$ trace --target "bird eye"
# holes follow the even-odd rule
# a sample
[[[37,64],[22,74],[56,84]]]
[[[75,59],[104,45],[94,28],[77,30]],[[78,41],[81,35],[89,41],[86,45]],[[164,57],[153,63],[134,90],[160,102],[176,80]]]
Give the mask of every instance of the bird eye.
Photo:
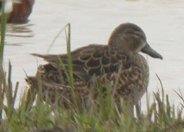
[[[139,32],[135,32],[135,34],[137,37],[141,37],[143,35]]]

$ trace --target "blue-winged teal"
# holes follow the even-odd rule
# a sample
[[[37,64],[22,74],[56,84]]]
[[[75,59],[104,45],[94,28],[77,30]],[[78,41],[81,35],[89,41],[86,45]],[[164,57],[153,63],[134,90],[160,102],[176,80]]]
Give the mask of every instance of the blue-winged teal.
[[[34,2],[36,0],[22,0],[16,1],[10,0],[6,0],[5,5],[5,11],[7,14],[7,22],[10,23],[23,23],[27,22],[27,20],[32,11],[32,6],[33,8]],[[0,3],[0,7],[1,9],[2,2],[1,0]]]
[[[96,101],[98,97],[97,90],[96,81],[101,81],[101,86],[103,89],[103,96],[105,96],[107,92],[106,89],[107,83],[110,90],[111,97],[113,97],[120,111],[120,98],[124,98],[125,104],[128,99],[128,106],[129,104],[131,112],[133,109],[133,105],[139,101],[146,90],[148,85],[149,77],[149,70],[147,62],[143,56],[138,53],[142,52],[147,54],[154,58],[158,58],[162,59],[162,56],[150,47],[146,40],[145,34],[141,28],[134,24],[130,23],[126,23],[118,26],[113,32],[109,40],[108,45],[98,45],[94,44],[84,47],[78,49],[72,52],[73,73],[74,81],[74,86],[75,90],[80,98],[86,105],[90,106],[90,100]],[[59,102],[65,106],[66,106],[68,100],[72,102],[71,92],[71,88],[66,78],[66,74],[61,67],[58,59],[58,55],[48,55],[32,54],[46,60],[48,64],[40,66],[38,69],[38,74],[34,77],[28,77],[27,81],[29,81],[31,88],[38,90],[38,82],[42,85],[43,93],[47,92],[52,102],[54,102],[56,93],[60,95]],[[63,62],[67,72],[68,70],[67,54],[59,55],[59,56]],[[41,79],[38,81],[39,75]]]

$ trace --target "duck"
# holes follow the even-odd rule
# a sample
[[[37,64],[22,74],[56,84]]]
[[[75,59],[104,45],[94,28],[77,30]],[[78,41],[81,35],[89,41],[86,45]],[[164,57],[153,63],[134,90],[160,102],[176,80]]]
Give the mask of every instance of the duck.
[[[24,23],[28,22],[27,20],[30,15],[32,11],[33,6],[35,2],[35,0],[16,0],[18,1],[10,0],[6,0],[5,3],[5,12],[7,15],[7,23]],[[2,5],[2,1],[0,1],[0,5]],[[1,17],[1,13],[0,15]]]
[[[51,104],[57,101],[59,105],[65,108],[69,108],[70,104],[74,104],[75,100],[72,95],[74,92],[77,97],[80,106],[82,104],[88,108],[92,106],[92,104],[99,104],[99,97],[98,92],[101,88],[103,98],[107,97],[108,90],[110,95],[110,96],[114,101],[120,112],[122,111],[121,99],[124,103],[130,113],[133,113],[133,109],[134,105],[138,102],[146,91],[148,86],[149,80],[149,67],[147,62],[144,56],[139,53],[141,52],[148,55],[153,58],[162,59],[164,58],[148,44],[145,33],[140,27],[135,24],[131,23],[124,23],[117,26],[112,33],[110,37],[107,45],[93,44],[79,48],[71,52],[71,58],[73,71],[72,73],[73,83],[71,86],[71,81],[68,80],[67,76],[70,74],[68,62],[68,54],[53,55],[49,55],[33,54],[32,55],[42,58],[49,63],[39,66],[36,76],[28,76],[26,80],[30,86],[30,89],[35,90],[37,93],[40,85],[41,85],[44,101],[48,96]],[[64,66],[62,67],[60,62],[61,60]]]

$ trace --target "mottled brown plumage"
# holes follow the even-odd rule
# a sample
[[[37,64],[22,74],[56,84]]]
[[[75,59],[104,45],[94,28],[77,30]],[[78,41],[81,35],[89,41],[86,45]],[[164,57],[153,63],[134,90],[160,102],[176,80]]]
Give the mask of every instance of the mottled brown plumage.
[[[142,52],[147,54],[154,58],[158,58],[162,59],[162,56],[152,49],[148,44],[146,40],[146,36],[141,28],[134,24],[129,23],[125,23],[117,27],[113,32],[109,40],[108,45],[98,45],[94,44],[83,47],[76,50],[71,53],[72,57],[73,68],[74,86],[74,92],[84,104],[87,107],[91,106],[91,102],[98,102],[98,92],[96,82],[100,82],[101,84],[103,97],[105,97],[107,92],[106,87],[108,86],[110,93],[111,97],[115,100],[120,111],[121,111],[120,102],[120,98],[124,99],[126,105],[130,106],[130,111],[133,111],[133,105],[138,102],[147,89],[149,78],[149,69],[146,61],[144,57],[137,52]],[[72,89],[69,84],[64,70],[62,69],[58,60],[58,55],[46,55],[32,54],[46,60],[48,64],[40,66],[37,73],[36,77],[28,77],[27,81],[29,81],[31,88],[38,90],[38,81],[39,75],[41,79],[40,82],[42,85],[42,89],[43,93],[47,91],[48,95],[51,99],[52,103],[55,102],[55,93],[59,94],[59,103],[64,106],[66,106],[68,100],[72,103]],[[66,72],[68,72],[68,67],[67,54],[62,54],[64,55],[59,55],[66,69]]]

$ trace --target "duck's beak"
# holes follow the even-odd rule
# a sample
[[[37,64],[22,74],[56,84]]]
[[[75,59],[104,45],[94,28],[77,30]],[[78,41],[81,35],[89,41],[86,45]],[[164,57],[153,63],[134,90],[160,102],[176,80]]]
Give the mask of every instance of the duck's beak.
[[[144,54],[145,53],[149,55],[154,58],[158,58],[163,59],[163,57],[157,52],[148,45],[150,44],[148,44],[141,50]]]

